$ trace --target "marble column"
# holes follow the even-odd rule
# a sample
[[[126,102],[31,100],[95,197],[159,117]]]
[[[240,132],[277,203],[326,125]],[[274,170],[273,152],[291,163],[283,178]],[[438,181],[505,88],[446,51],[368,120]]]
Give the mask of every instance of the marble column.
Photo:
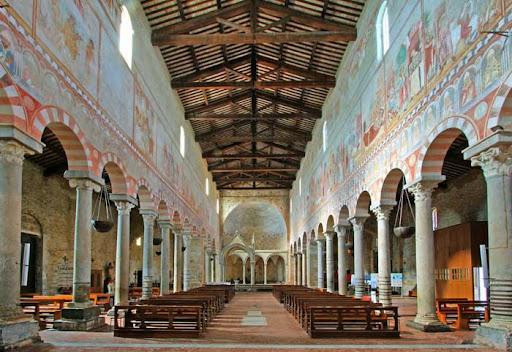
[[[189,260],[190,262],[191,242],[191,237],[190,233],[186,232],[184,232],[182,237],[183,241],[183,245],[185,249],[183,253],[183,291],[188,291],[190,288],[190,265]]]
[[[211,266],[211,262],[210,260],[211,256],[206,247],[204,249],[204,284],[210,283],[209,282],[210,278]]]
[[[217,282],[216,275],[217,277],[217,269],[218,271],[217,260],[218,256],[215,252],[212,254],[213,262],[212,260],[211,275],[211,280],[213,283]]]
[[[0,264],[0,350],[14,347],[18,344],[38,340],[38,324],[30,316],[24,315],[21,309],[17,304],[20,292],[21,222],[22,196],[22,175],[24,155],[28,150],[21,144],[13,140],[0,140]]]
[[[268,259],[264,261],[264,283],[266,286],[267,282],[267,265]]]
[[[255,285],[255,259],[256,258],[252,257],[250,259],[250,273],[251,285]]]
[[[297,253],[297,283],[298,285],[302,285],[303,284],[302,279],[302,253],[298,252],[300,253]]]
[[[323,249],[324,245],[324,240],[322,239],[318,239],[316,240],[317,244],[317,287],[321,289],[325,288],[324,283],[324,274],[323,276],[324,268],[324,253]]]
[[[93,191],[100,191],[100,181],[78,175],[82,173],[66,171],[65,177],[69,179],[69,183],[72,188],[76,188],[76,205],[74,235],[73,280],[73,301],[69,306],[75,308],[84,308],[92,306],[89,295],[91,275],[92,243],[92,229],[91,225],[92,213],[92,197]]]
[[[301,281],[302,285],[307,287],[307,282],[306,278],[307,274],[307,259],[306,261],[307,255],[307,248],[305,247],[301,256],[302,271],[301,276]]]
[[[161,236],[162,240],[161,247],[161,271],[160,275],[161,279],[160,288],[160,296],[166,295],[170,293],[169,286],[169,278],[170,247],[170,237],[171,223],[168,221],[159,221],[158,224],[161,230]]]
[[[152,297],[153,275],[152,269],[153,259],[153,234],[155,219],[157,218],[157,214],[154,210],[149,210],[141,209],[140,212],[143,218],[144,229],[143,246],[143,276],[142,299],[148,299]]]
[[[127,195],[111,194],[110,199],[115,202],[118,216],[117,219],[117,231],[116,254],[115,277],[115,282],[114,301],[115,305],[127,305],[129,302],[129,286],[130,272],[129,267],[130,245],[130,213],[137,200]]]
[[[181,290],[180,283],[180,269],[179,262],[181,250],[179,228],[174,226],[173,231],[174,238],[173,261],[173,292],[175,293],[180,291]]]
[[[499,131],[474,147],[478,154],[471,157],[472,165],[482,167],[487,186],[488,228],[488,255],[489,261],[490,311],[491,319],[489,323],[482,324],[477,330],[475,340],[476,342],[488,344],[504,350],[512,350],[512,217],[512,132],[506,131]]]
[[[364,224],[367,218],[359,216],[349,219],[353,226],[354,232],[354,270],[355,292],[355,298],[362,298],[365,292],[364,271]]]
[[[392,305],[391,292],[391,269],[390,246],[390,234],[389,215],[394,206],[395,205],[378,205],[380,206],[373,207],[372,210],[376,216],[377,220],[378,233],[377,234],[378,260],[378,277],[379,297],[379,301],[383,306],[387,307]]]
[[[312,247],[310,243],[308,243],[306,251],[306,285],[307,287],[311,287],[311,251]]]
[[[333,243],[334,231],[325,231],[326,245],[326,258],[327,288],[327,292],[334,292],[334,271],[333,248]]]
[[[345,225],[339,225],[336,227],[337,237],[338,259],[338,281],[339,287],[338,291],[340,295],[346,295],[347,293],[346,270],[347,272],[347,253],[345,243],[346,245],[346,239],[348,227],[348,223]]]
[[[242,283],[245,284],[246,284],[246,259],[248,258],[246,258],[242,260]]]
[[[424,331],[435,331],[444,330],[448,327],[438,320],[436,313],[435,290],[435,251],[432,218],[432,193],[440,180],[421,180],[411,185],[407,185],[408,190],[413,193],[415,198],[416,240],[416,260],[417,282],[417,314],[414,320],[410,325]]]

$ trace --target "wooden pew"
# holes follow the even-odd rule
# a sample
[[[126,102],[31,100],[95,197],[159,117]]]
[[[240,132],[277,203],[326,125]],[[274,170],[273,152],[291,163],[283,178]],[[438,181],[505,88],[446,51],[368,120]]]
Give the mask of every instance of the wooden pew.
[[[370,306],[360,307],[341,307],[319,306],[311,306],[308,313],[310,317],[307,329],[308,334],[313,338],[341,337],[388,338],[396,338],[400,335],[399,330],[398,311],[397,307],[374,307]]]
[[[128,306],[115,306],[114,311],[114,336],[118,337],[167,338],[177,337],[184,338],[199,337],[201,330],[201,306],[187,306],[183,305],[177,306],[155,305],[150,306],[146,305],[130,305]]]
[[[441,298],[436,300],[436,311],[438,318],[442,323],[447,324],[453,323],[456,319],[457,315],[457,304],[469,302],[467,298]]]
[[[455,328],[458,330],[469,330],[470,328],[469,323],[475,323],[479,325],[483,322],[488,322],[490,319],[490,315],[489,302],[483,301],[470,301],[466,302],[457,304],[457,317],[455,323]]]

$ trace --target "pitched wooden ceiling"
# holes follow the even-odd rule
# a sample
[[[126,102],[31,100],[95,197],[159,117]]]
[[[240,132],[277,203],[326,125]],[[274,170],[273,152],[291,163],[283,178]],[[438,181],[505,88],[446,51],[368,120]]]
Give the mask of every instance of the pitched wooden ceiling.
[[[363,0],[140,0],[153,31],[152,43],[159,47],[171,75],[171,86],[177,90],[185,109],[185,116],[191,123],[218,189],[291,188],[316,120],[321,117],[321,108],[330,88],[335,86],[335,74],[349,42],[356,39],[356,24],[364,6]]]

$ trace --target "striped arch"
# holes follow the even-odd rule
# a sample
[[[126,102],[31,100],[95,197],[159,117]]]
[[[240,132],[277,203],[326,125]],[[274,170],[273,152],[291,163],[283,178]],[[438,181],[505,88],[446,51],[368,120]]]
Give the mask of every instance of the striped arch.
[[[349,220],[350,216],[349,209],[347,205],[343,205],[340,210],[339,212],[338,219],[338,224],[344,226],[349,226]]]
[[[369,209],[371,202],[371,197],[368,191],[363,191],[359,196],[356,203],[355,210],[353,213],[354,215],[352,216],[356,217],[360,216],[361,217],[365,217],[369,216]]]
[[[486,127],[485,135],[487,136],[492,132],[491,129],[492,128],[499,125],[506,129],[512,129],[512,73],[509,75],[498,89],[491,108],[489,114],[487,122]]]
[[[22,130],[27,130],[27,114],[24,105],[24,99],[13,79],[3,64],[0,64],[0,123],[11,124]],[[27,99],[31,99],[33,101],[31,97],[26,96]]]
[[[181,226],[182,223],[181,218],[179,211],[175,210],[173,213],[172,220],[173,225],[177,226]]]
[[[146,180],[142,178],[142,179],[138,180],[137,185],[137,194],[139,198],[139,206],[141,210],[151,210],[155,211],[157,207],[156,207],[155,203],[155,198],[151,191],[150,187]]]
[[[299,253],[301,253],[303,251],[303,247],[301,238],[299,235],[299,238],[297,240],[298,245],[297,248]]]
[[[324,229],[322,223],[319,223],[316,234],[316,239],[323,239],[324,237]]]
[[[169,221],[171,220],[170,211],[168,207],[166,202],[164,200],[160,200],[159,202],[158,209],[158,220],[161,221]]]
[[[69,170],[90,171],[99,174],[97,164],[95,166],[92,160],[91,151],[86,140],[85,135],[81,130],[75,119],[64,111],[56,107],[47,106],[38,110],[35,116],[31,130],[33,137],[40,141],[45,128],[48,128],[56,135],[62,145],[66,155]]]
[[[478,140],[477,128],[467,119],[462,117],[452,117],[443,121],[429,136],[426,142],[422,148],[419,154],[415,172],[416,178],[427,177],[435,177],[441,175],[444,159],[448,150],[455,139],[462,133],[466,136],[469,146],[476,144]]]
[[[316,240],[315,230],[313,230],[315,229],[311,230],[310,235],[310,241],[311,243]]]
[[[309,243],[308,237],[306,232],[304,232],[302,236],[303,247],[305,245],[306,247]]]
[[[133,196],[136,194],[135,190],[131,186],[127,179],[127,173],[122,163],[116,155],[112,153],[107,153],[102,155],[100,159],[99,166],[101,172],[104,168],[108,174],[110,181],[112,189],[112,194],[125,194]]]
[[[326,223],[326,231],[333,231],[335,226],[334,217],[331,215],[329,215],[329,216]]]
[[[406,181],[404,184],[411,180],[405,176],[402,168],[392,168],[383,180],[380,192],[380,199],[376,200],[376,204],[394,204],[396,201],[396,193],[399,185],[403,178],[405,177]]]

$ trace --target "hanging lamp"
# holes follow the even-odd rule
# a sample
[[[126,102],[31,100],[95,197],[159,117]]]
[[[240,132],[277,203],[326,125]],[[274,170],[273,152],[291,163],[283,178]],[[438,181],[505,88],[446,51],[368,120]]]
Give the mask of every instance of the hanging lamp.
[[[95,208],[93,212],[93,217],[91,221],[92,225],[96,232],[103,233],[109,232],[113,228],[114,224],[109,203],[109,199],[108,192],[106,185],[102,185],[101,188],[100,194],[97,200]],[[105,216],[106,217],[102,218],[101,211],[102,206],[106,207],[105,208]]]
[[[396,236],[404,239],[412,237],[415,233],[415,218],[413,209],[409,194],[406,189],[402,186],[395,222],[393,231]],[[405,202],[406,203],[413,221],[412,225],[407,225],[403,223]],[[402,185],[406,184],[405,183],[405,178],[403,178]]]

